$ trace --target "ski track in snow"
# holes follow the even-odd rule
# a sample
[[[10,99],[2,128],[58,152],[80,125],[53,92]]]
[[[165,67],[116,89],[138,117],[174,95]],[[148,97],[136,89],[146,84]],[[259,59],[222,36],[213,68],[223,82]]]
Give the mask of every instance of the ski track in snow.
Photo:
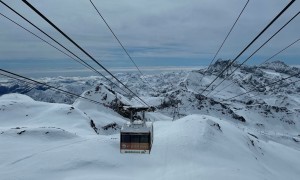
[[[20,159],[13,161],[15,162],[10,163],[10,165],[13,165],[20,162],[28,159],[34,156],[39,155],[43,153],[45,153],[53,150],[57,150],[57,149],[69,146],[80,143],[90,140],[92,139],[85,139],[83,140],[77,141],[70,143],[69,143],[62,145],[50,148],[36,153],[34,153],[30,155],[24,157]],[[91,138],[94,139],[96,138]]]

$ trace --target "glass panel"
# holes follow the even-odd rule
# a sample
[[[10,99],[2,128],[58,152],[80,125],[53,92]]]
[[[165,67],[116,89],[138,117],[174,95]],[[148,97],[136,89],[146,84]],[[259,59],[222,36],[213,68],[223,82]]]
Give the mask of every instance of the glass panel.
[[[140,135],[131,135],[131,143],[139,143],[139,138],[140,140],[139,136]]]
[[[121,137],[121,142],[126,143],[130,143],[130,135],[126,135],[122,134]]]
[[[140,142],[143,143],[149,143],[149,135],[141,135],[140,138]]]

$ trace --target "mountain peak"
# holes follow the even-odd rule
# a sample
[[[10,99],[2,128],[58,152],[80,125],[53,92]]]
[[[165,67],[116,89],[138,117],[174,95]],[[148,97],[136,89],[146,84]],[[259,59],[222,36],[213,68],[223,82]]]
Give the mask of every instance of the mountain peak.
[[[276,61],[268,62],[262,65],[262,67],[277,68],[288,68],[289,66],[285,63],[283,61],[277,60]]]
[[[260,68],[265,69],[274,70],[275,72],[282,73],[290,75],[293,75],[300,72],[300,68],[295,67],[291,67],[282,61],[276,60],[278,61],[274,61],[266,63],[261,65]]]

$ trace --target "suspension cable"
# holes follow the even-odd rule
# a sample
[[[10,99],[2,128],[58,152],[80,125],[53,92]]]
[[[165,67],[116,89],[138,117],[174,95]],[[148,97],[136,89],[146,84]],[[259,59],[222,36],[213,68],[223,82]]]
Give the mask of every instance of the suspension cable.
[[[119,39],[113,31],[103,16],[95,5],[92,1],[93,0],[90,0],[91,3],[94,8],[97,12],[98,14],[106,25],[115,38],[118,42],[119,44],[122,48],[131,61],[134,65],[138,71],[143,77],[144,75],[139,68],[132,58],[131,56],[125,48]],[[150,87],[152,86],[148,83],[150,82],[147,82]],[[143,81],[143,80],[141,77],[140,79]]]
[[[276,84],[285,80],[289,79],[293,77],[299,76],[300,74],[300,73],[296,73],[296,74],[289,76],[280,80],[276,81],[272,83],[270,83],[264,86],[260,87],[261,88]],[[230,100],[243,95],[247,94],[256,90],[256,88],[253,88],[248,91],[232,97],[224,100],[222,102]]]
[[[297,39],[297,40],[287,46],[278,52],[273,55],[269,58],[267,59],[262,63],[258,65],[255,69],[256,70],[264,64],[268,62],[268,61],[272,59],[276,56],[290,47],[299,41],[300,39]],[[213,94],[213,96],[219,93],[229,87],[233,84],[235,83],[233,82],[227,85],[227,86]]]
[[[99,102],[82,96],[65,90],[49,85],[45,83],[40,82],[32,79],[15,73],[2,69],[0,69],[0,71],[23,79],[20,79],[7,75],[0,73],[1,75],[15,79],[21,81],[26,82],[24,83],[35,84],[33,85],[39,84],[47,87],[56,91],[58,91],[62,93],[77,97],[83,99],[87,100],[93,103],[98,104],[104,105],[104,103]],[[21,80],[24,79],[26,80]]]
[[[237,59],[254,43],[269,27],[285,12],[295,1],[295,0],[291,0],[288,5],[285,6],[284,9],[282,9],[270,23],[255,37],[239,54],[236,58],[227,65],[217,76],[204,90],[200,93],[200,95],[204,95],[202,94],[220,77]],[[186,108],[189,107],[192,103],[191,101],[187,106],[186,106],[182,108]]]
[[[300,40],[300,38],[298,39],[283,49],[272,56],[266,60],[262,63],[261,64],[261,65],[266,63],[270,60],[274,58],[276,56],[290,47],[296,43]]]
[[[296,14],[287,22],[275,33],[266,41],[256,50],[246,59],[240,64],[226,77],[218,84],[217,84],[215,88],[213,89],[207,94],[205,95],[207,96],[212,92],[219,86],[228,78],[237,70],[245,63],[249,60],[250,60],[253,55],[254,55],[263,47],[273,38],[283,29],[295,18],[300,14],[300,11]]]
[[[129,94],[121,88],[115,83],[111,80],[98,71],[90,65],[87,63],[81,58],[75,54],[63,45],[48,34],[40,28],[34,24],[22,15],[16,11],[8,5],[1,0],[0,1],[0,2],[13,12],[23,19],[24,20],[37,29],[42,33],[45,35],[60,46],[61,47],[70,53],[78,59],[83,63],[89,67],[95,72],[99,75],[103,77],[111,83],[113,84],[127,94]]]
[[[216,81],[227,69],[231,67],[231,66],[245,51],[260,37],[274,22],[289,8],[295,1],[296,0],[291,0],[287,6],[285,6],[285,7],[282,11],[278,13],[274,19],[257,35],[241,52],[234,58],[234,60],[229,63],[217,76],[204,90],[200,93],[201,95]]]
[[[34,33],[28,29],[21,25],[5,15],[1,13],[0,14],[0,15],[4,17],[21,28],[28,32],[34,36],[41,40],[49,45],[62,53],[75,61],[76,61],[82,65],[92,70],[92,69],[85,64],[71,56],[55,46],[50,43],[44,39]]]
[[[111,83],[113,84],[125,93],[129,95],[130,95],[130,94],[120,87],[118,85],[108,78],[91,66],[82,59],[68,49],[63,45],[56,40],[34,24],[26,18],[12,8],[1,0],[0,1],[0,2],[16,14],[23,19],[33,26],[45,35],[55,42],[60,46],[66,50],[82,62],[92,69],[94,69],[92,70],[98,74],[103,77]]]
[[[148,104],[135,93],[130,89],[115,76],[107,69],[101,64],[93,57],[86,51],[73,40],[67,35],[59,28],[54,24],[46,17],[39,11],[34,7],[27,1],[26,0],[22,0],[27,6],[35,12],[41,17],[61,34],[66,38],[79,49],[91,59],[99,66],[115,79],[123,86],[128,90],[142,102],[149,107],[151,107]]]
[[[208,67],[204,72],[202,77],[199,82],[201,82],[204,77],[206,73],[209,69],[217,56],[222,48],[227,39],[231,33],[236,24],[243,13],[249,2],[249,0],[247,0],[247,1],[242,10],[238,16],[230,30],[223,41],[221,45],[214,56],[210,63]]]

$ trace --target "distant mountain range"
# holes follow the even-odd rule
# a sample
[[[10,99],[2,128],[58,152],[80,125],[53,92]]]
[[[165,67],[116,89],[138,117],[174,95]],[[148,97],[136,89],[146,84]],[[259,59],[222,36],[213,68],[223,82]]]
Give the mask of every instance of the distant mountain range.
[[[294,77],[275,84],[277,81],[300,72],[299,68],[291,67],[279,61],[272,62],[259,66],[243,66],[229,76],[238,64],[234,64],[230,70],[225,72],[211,87],[207,87],[230,61],[218,61],[207,70],[203,69],[192,71],[171,72],[142,76],[129,73],[120,73],[115,75],[152,107],[145,115],[145,120],[154,122],[154,140],[151,155],[120,154],[120,130],[129,120],[128,106],[142,106],[138,99],[126,94],[100,77],[61,77],[36,79],[99,102],[97,104],[81,98],[71,97],[39,85],[28,85],[12,80],[3,80],[0,84],[0,177],[6,179],[130,179],[133,173],[140,179],[208,179],[298,179],[300,170],[300,140],[300,77]],[[225,100],[250,90],[252,92],[238,97]],[[225,78],[227,79],[219,86],[215,86]],[[141,116],[137,114],[135,118],[139,119]]]

